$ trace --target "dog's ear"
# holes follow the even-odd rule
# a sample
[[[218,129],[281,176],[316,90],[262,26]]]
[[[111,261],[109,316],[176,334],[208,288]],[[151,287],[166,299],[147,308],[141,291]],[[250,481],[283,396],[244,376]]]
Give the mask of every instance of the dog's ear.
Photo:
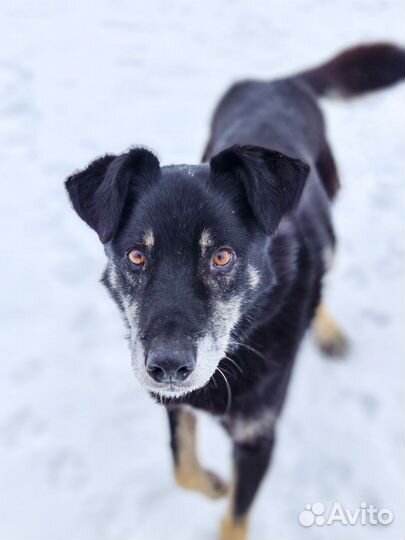
[[[213,157],[210,162],[211,172],[211,180],[215,187],[226,193],[234,199],[242,198],[246,199],[254,216],[261,227],[268,235],[273,234],[277,228],[283,216],[294,208],[299,200],[307,177],[309,173],[309,166],[297,159],[293,159],[278,152],[256,146],[231,146]],[[238,204],[244,204],[239,199]]]
[[[150,151],[142,148],[135,148],[119,156],[107,155],[96,160],[89,164],[87,168],[74,174],[68,178],[65,185],[74,208],[79,216],[92,228],[96,231],[102,243],[107,243],[113,238],[118,229],[125,205],[129,199],[134,200],[141,189],[146,187],[160,177],[160,168],[158,160]]]

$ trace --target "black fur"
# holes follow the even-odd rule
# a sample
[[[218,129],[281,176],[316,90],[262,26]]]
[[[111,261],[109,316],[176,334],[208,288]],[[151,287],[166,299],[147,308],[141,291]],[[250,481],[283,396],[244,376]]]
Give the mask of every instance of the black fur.
[[[103,280],[126,317],[146,357],[162,342],[170,355],[177,355],[182,345],[196,349],[206,332],[216,333],[215,316],[217,302],[227,307],[232,299],[240,299],[240,313],[225,355],[205,385],[181,396],[161,395],[159,400],[173,409],[185,404],[202,409],[217,416],[235,440],[234,454],[238,480],[235,495],[235,520],[247,512],[270,459],[274,441],[273,426],[244,441],[235,436],[235,422],[261,418],[269,409],[277,417],[282,409],[299,344],[312,319],[320,298],[325,265],[325,251],[333,249],[335,241],[330,215],[330,203],[339,186],[337,171],[326,137],[323,119],[315,95],[333,87],[354,93],[396,82],[403,67],[403,50],[380,45],[348,52],[319,68],[294,77],[270,82],[244,81],[233,86],[220,101],[213,118],[211,135],[203,159],[207,165],[160,167],[155,156],[145,149],[136,148],[120,156],[104,156],[69,178],[66,185],[75,210],[98,234],[105,247],[110,262]],[[220,246],[229,246],[236,255],[229,269],[212,268],[212,256]],[[140,268],[132,267],[126,255],[133,247],[146,253],[146,263]],[[359,77],[358,73],[368,70],[365,59],[379,64],[372,68],[377,77]],[[202,249],[199,243],[205,230],[210,230],[212,243]],[[255,287],[249,270],[252,266],[260,273],[260,284]],[[154,246],[149,245],[144,236],[152,230]],[[176,439],[172,437],[173,454],[177,460]],[[131,302],[137,304],[136,314],[130,315]],[[176,418],[171,412],[172,433],[176,428]]]

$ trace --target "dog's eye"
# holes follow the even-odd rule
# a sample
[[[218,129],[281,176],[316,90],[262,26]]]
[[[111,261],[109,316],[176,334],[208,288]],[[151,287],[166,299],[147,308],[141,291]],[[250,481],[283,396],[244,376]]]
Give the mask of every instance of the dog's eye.
[[[229,249],[225,248],[221,248],[215,252],[212,258],[212,263],[214,267],[221,268],[225,267],[230,265],[234,259],[234,252]]]
[[[140,266],[144,266],[145,262],[145,257],[143,253],[139,250],[135,249],[130,250],[127,255],[129,261],[134,265],[140,267]]]

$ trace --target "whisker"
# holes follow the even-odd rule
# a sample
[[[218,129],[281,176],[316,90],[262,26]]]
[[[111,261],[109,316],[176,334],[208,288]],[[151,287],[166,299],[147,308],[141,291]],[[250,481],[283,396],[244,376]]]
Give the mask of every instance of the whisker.
[[[227,414],[229,411],[231,406],[232,398],[231,388],[229,383],[225,375],[222,370],[218,367],[217,368],[216,368],[221,375],[222,375],[223,379],[224,379],[227,390],[227,405],[225,410],[225,414]]]
[[[234,341],[233,340],[232,344],[238,346],[243,347],[251,351],[257,355],[261,358],[267,363],[271,364],[274,368],[278,369],[281,367],[280,363],[273,359],[274,358],[264,356],[261,352],[246,344],[240,342]],[[232,354],[235,354],[234,350]]]
[[[231,358],[225,355],[224,358],[231,362],[238,370],[242,375],[244,372],[240,365],[238,363]]]
[[[233,377],[235,375],[234,371],[232,371],[228,369],[222,365],[222,368],[221,368],[224,373],[231,377]]]
[[[244,347],[249,350],[253,352],[263,359],[266,360],[266,357],[259,351],[258,351],[254,348],[246,344],[235,341],[233,341],[233,343],[239,346]]]

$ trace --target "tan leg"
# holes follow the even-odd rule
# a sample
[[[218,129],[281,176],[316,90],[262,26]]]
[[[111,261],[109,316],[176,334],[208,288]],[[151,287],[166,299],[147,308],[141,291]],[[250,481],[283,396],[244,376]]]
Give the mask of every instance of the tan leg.
[[[248,518],[243,518],[236,521],[232,519],[231,515],[227,515],[223,520],[221,524],[220,535],[220,540],[246,540],[248,535]]]
[[[184,488],[200,492],[210,498],[215,499],[225,496],[228,490],[226,483],[216,474],[202,468],[198,460],[196,448],[196,418],[192,413],[186,410],[176,411],[176,421],[173,430],[172,437],[174,437],[175,444],[172,443],[175,462],[175,478],[178,484]]]
[[[348,341],[345,335],[322,302],[321,302],[317,308],[313,324],[314,337],[317,344],[323,353],[332,356],[343,356],[347,353],[349,345]]]
[[[228,511],[221,523],[220,530],[220,540],[246,540],[248,535],[248,516],[246,516],[235,518],[234,499],[234,491],[235,481],[232,485],[232,489],[230,489],[230,506]]]

